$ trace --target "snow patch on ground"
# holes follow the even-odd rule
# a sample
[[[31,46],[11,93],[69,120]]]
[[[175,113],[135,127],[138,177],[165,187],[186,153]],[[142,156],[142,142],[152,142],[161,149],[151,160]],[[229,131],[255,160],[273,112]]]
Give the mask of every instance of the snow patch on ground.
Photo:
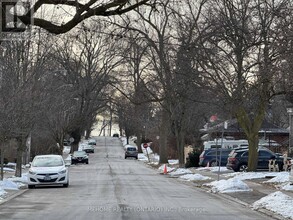
[[[193,172],[191,170],[183,168],[179,168],[170,173],[170,176],[177,176],[185,174],[190,174]]]
[[[225,167],[202,167],[195,169],[199,171],[203,171],[218,172],[226,172],[229,170]]]
[[[292,210],[293,204],[293,199],[289,196],[279,191],[278,191],[268,195],[253,203],[252,207],[256,210],[263,208],[270,210],[287,218],[293,219],[293,208]]]
[[[277,173],[274,178],[271,179],[267,181],[264,181],[264,183],[281,183],[288,182],[289,180],[289,173],[287,172],[279,172],[281,173]]]
[[[18,190],[19,188],[17,184],[9,179],[3,179],[3,181],[0,181],[0,187],[4,189],[11,190]]]
[[[175,170],[175,168],[171,167],[168,166],[163,164],[164,165],[161,165],[158,169],[160,173],[164,173],[165,166],[166,166],[167,172],[168,173],[169,173]]]
[[[169,162],[168,163],[171,165],[175,165],[179,164],[179,160],[171,159],[167,161]]]
[[[290,183],[286,183],[288,184],[283,185],[280,187],[282,190],[289,191],[293,191],[293,185]]]
[[[5,196],[7,193],[3,188],[2,189],[0,185],[0,200],[2,200]]]
[[[186,174],[184,175],[179,177],[179,179],[182,179],[188,181],[201,181],[211,179],[210,177],[207,177],[200,174]]]
[[[245,183],[241,180],[237,178],[230,178],[232,179],[224,180],[214,181],[210,183],[204,184],[205,185],[211,187],[211,192],[216,193],[227,193],[245,191],[251,191],[251,190],[246,183]]]

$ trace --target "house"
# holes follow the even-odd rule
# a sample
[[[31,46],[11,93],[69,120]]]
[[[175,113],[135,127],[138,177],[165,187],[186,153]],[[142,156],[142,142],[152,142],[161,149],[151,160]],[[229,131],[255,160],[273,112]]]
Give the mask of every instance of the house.
[[[261,128],[259,131],[259,143],[262,144],[275,152],[282,152],[288,149],[289,130],[277,126],[265,119],[262,124]],[[227,126],[228,127],[224,128],[224,122],[216,123],[216,122],[205,126],[205,128],[200,130],[202,134],[202,141],[212,140],[223,137],[226,139],[233,139],[238,140],[243,139],[247,139],[245,134],[236,119],[232,119],[227,121]]]

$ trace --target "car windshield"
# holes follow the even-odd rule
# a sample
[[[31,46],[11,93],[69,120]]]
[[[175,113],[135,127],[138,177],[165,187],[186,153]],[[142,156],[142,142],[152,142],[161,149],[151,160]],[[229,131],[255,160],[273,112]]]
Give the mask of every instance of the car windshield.
[[[73,156],[85,156],[86,154],[86,152],[84,151],[75,151],[73,154]]]
[[[48,167],[63,166],[64,163],[63,162],[62,158],[58,157],[37,157],[33,160],[32,165],[32,166],[37,167]]]
[[[127,148],[127,151],[136,151],[136,148]]]

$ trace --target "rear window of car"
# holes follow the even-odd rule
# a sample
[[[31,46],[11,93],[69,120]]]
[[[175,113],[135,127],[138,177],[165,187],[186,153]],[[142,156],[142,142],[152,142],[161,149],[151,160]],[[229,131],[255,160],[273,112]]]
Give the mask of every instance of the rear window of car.
[[[127,151],[136,151],[136,148],[127,148]]]

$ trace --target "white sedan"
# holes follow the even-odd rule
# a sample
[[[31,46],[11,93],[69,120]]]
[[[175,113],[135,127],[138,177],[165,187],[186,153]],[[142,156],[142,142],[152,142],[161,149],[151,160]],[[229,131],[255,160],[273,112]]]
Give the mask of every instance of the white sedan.
[[[34,159],[31,164],[27,177],[28,177],[28,188],[33,188],[37,185],[42,185],[61,184],[65,187],[68,187],[69,183],[69,173],[62,156],[58,155],[39,155],[34,158]]]

